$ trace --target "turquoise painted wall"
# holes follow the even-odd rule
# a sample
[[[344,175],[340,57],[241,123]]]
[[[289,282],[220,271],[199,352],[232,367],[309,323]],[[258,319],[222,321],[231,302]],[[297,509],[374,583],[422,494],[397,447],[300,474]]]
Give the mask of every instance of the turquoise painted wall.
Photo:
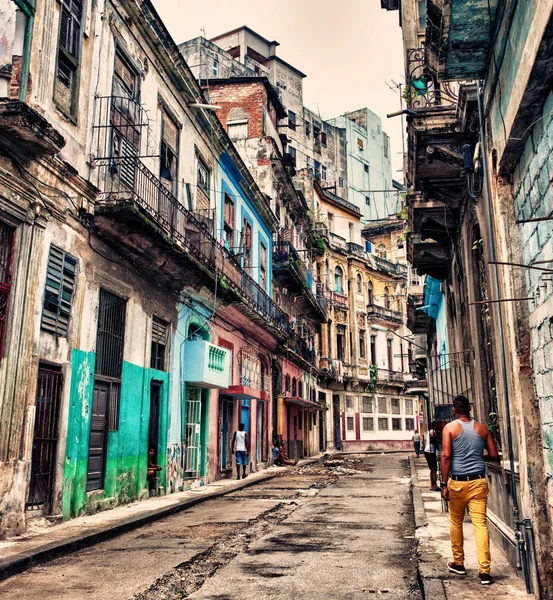
[[[162,486],[166,480],[167,416],[168,411],[169,377],[168,373],[138,366],[127,362],[123,362],[119,423],[118,431],[108,432],[104,490],[87,494],[86,489],[91,405],[93,391],[95,354],[74,349],[72,359],[72,377],[62,503],[62,511],[65,519],[95,510],[100,506],[111,506],[135,500],[141,497],[147,489],[148,433],[150,410],[150,388],[152,380],[160,382],[160,411],[158,445],[158,462],[163,469],[158,476]]]

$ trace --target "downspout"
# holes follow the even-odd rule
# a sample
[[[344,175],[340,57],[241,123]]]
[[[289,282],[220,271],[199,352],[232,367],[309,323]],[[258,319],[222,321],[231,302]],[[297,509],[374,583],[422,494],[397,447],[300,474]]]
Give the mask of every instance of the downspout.
[[[510,469],[511,473],[510,480],[510,487],[512,499],[512,508],[514,520],[514,530],[517,548],[517,568],[523,570],[527,594],[531,592],[531,587],[527,556],[527,551],[521,525],[530,520],[521,521],[517,495],[517,486],[515,478],[515,464],[513,442],[513,434],[511,424],[511,410],[509,396],[509,391],[503,321],[500,303],[494,301],[492,305],[499,343],[501,377],[504,390],[506,421],[506,430]],[[483,194],[488,253],[490,262],[496,261],[496,251],[492,223],[494,213],[492,207],[487,155],[485,150],[486,144],[484,113],[482,98],[483,94],[483,81],[477,81],[477,96],[479,120],[480,124],[479,134],[482,151],[482,168],[485,184],[483,188]],[[492,268],[491,281],[492,285],[491,296],[499,299],[499,280],[497,268]]]

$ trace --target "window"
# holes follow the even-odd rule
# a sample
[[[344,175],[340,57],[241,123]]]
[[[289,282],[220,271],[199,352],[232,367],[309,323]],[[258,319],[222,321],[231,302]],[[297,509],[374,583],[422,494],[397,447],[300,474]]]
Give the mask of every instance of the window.
[[[249,269],[251,268],[252,254],[252,226],[250,222],[244,217],[243,223],[242,236],[242,247],[241,249],[243,257],[243,267]]]
[[[8,307],[12,278],[11,273],[14,232],[13,228],[5,224],[0,222],[0,359],[2,356],[3,348],[3,344],[5,336]]]
[[[334,274],[334,289],[336,293],[340,294],[344,294],[343,276],[343,272],[341,267],[340,266],[336,266]]]
[[[415,430],[414,419],[410,418],[406,418],[405,421],[405,429],[408,431],[413,431]]]
[[[291,383],[290,376],[288,375],[286,375],[285,380],[285,392],[290,392],[291,388]]]
[[[197,156],[197,186],[209,199],[210,195],[210,172],[206,164],[198,154]],[[208,206],[205,208],[209,208]]]
[[[407,399],[406,397],[405,402],[405,413],[406,415],[410,415],[413,414],[413,400],[411,399]]]
[[[378,430],[384,431],[385,430],[389,430],[389,423],[388,418],[378,418]]]
[[[291,392],[293,397],[296,397],[297,395],[297,382],[296,378],[292,378],[292,387]]]
[[[313,123],[313,133],[314,145],[319,146],[321,145],[321,140],[320,135],[321,131],[320,128],[320,124]]]
[[[179,130],[178,126],[165,111],[162,111],[161,148],[160,149],[160,172],[159,174],[161,183],[176,197],[178,193],[178,150]]]
[[[58,53],[56,75],[54,87],[54,99],[59,108],[67,115],[75,117],[77,110],[78,76],[80,61],[81,33],[81,21],[83,9],[83,0],[62,0],[61,7],[58,40]]]
[[[389,288],[386,287],[384,291],[384,306],[386,309],[390,309],[390,293]]]
[[[347,395],[346,398],[346,409],[352,410],[354,409],[353,396],[349,395]]]
[[[353,223],[349,223],[348,225],[349,237],[349,242],[353,242],[354,238],[354,228]]]
[[[392,430],[395,431],[401,431],[402,429],[402,420],[399,418],[392,418]]]
[[[383,153],[385,158],[388,158],[389,156],[389,137],[385,134],[384,133],[383,140]]]
[[[224,209],[224,238],[225,246],[228,251],[234,251],[234,233],[235,211],[235,206],[233,201],[229,194],[225,192]]]
[[[213,60],[212,71],[212,76],[214,77],[218,77],[219,63],[217,59],[215,59]]]
[[[339,178],[339,187],[342,189],[346,188],[345,187],[345,182],[344,178],[340,177]]]
[[[163,371],[165,370],[165,361],[167,341],[168,323],[158,317],[153,316],[152,323],[151,361],[151,368]]]
[[[426,0],[418,0],[418,13],[419,29],[426,29]]]
[[[391,401],[391,410],[392,414],[400,414],[401,410],[400,409],[400,399],[398,398],[392,398]]]
[[[370,343],[371,347],[370,346],[371,358],[371,363],[372,365],[376,365],[376,337],[375,335],[371,335],[370,339]]]
[[[259,258],[260,266],[260,285],[264,291],[267,287],[267,249],[265,245],[261,241],[260,246],[260,260]]]
[[[366,353],[365,344],[365,332],[364,330],[360,330],[359,335],[359,352],[360,358],[365,358]]]
[[[303,383],[300,379],[298,382],[298,397],[303,398]]]
[[[378,400],[378,412],[382,414],[388,413],[389,411],[388,412],[387,398],[385,397],[379,397]]]
[[[325,132],[321,132],[321,144],[324,148],[325,147],[327,146],[327,135]]]
[[[359,151],[363,151],[364,149],[364,142],[361,138],[357,138],[357,146]]]
[[[381,127],[378,123],[377,126],[377,134],[381,135],[379,134],[381,134]]]
[[[288,152],[290,159],[291,166],[296,167],[297,163],[297,152],[295,148],[291,146],[288,146]]]
[[[305,121],[305,135],[308,137],[310,137],[311,131],[311,125],[309,121]]]
[[[328,228],[330,233],[333,233],[334,225],[333,219],[334,215],[332,213],[328,213],[327,217],[328,221]]]
[[[373,305],[374,301],[373,289],[373,285],[372,282],[369,282],[368,285],[368,303],[369,305]]]
[[[288,109],[288,126],[290,130],[296,131],[297,122],[296,121],[296,114]]]
[[[370,206],[371,204],[371,200],[370,196],[365,196],[365,202],[367,206]]]
[[[321,176],[321,166],[319,162],[315,160],[314,163],[314,177],[316,178],[320,178]]]
[[[387,353],[388,365],[388,369],[390,372],[393,371],[393,356],[392,341],[391,339],[387,339]]]
[[[337,328],[336,340],[337,344],[337,360],[344,361],[345,359],[345,340],[346,330],[345,326],[338,325]]]
[[[299,414],[298,425],[298,429],[301,430],[302,430],[303,426],[303,413],[301,410]],[[295,420],[295,417],[294,418]]]
[[[327,167],[323,165],[321,165],[321,179],[324,181],[328,180],[327,179]]]
[[[374,429],[374,421],[372,417],[363,417],[362,421],[363,425],[363,430],[366,431],[373,431]]]
[[[357,274],[356,280],[357,282],[357,293],[362,294],[362,278],[361,274]]]
[[[231,140],[236,140],[247,139],[249,135],[249,123],[248,119],[239,120],[227,121],[227,132]]]
[[[67,337],[76,276],[77,260],[62,250],[52,245],[49,254],[47,267],[45,293],[42,314],[41,329],[62,337]]]
[[[96,343],[96,355],[95,374],[96,378],[106,381],[109,385],[109,413],[108,418],[110,431],[118,430],[121,377],[122,373],[124,337],[125,329],[126,300],[104,289],[100,289],[98,312],[98,325]]]
[[[368,164],[364,164],[364,172],[368,174],[369,172],[369,166]]]
[[[399,249],[403,249],[404,247],[404,241],[402,236],[399,236],[397,240],[397,248]]]
[[[387,253],[385,244],[380,243],[377,249],[377,254],[382,258],[386,258]]]
[[[363,396],[362,401],[362,408],[363,408],[362,412],[365,413],[372,413],[373,411],[373,401],[372,397],[368,396]]]
[[[349,417],[348,415],[347,420],[347,430],[349,431],[353,431],[354,429],[354,417]]]
[[[411,285],[414,286],[419,286],[420,284],[419,276],[417,270],[415,269],[411,269]]]

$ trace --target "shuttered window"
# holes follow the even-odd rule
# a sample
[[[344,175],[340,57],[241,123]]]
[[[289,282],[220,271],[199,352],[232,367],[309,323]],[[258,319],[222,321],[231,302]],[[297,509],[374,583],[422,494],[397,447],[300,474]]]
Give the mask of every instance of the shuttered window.
[[[6,224],[0,222],[0,359],[2,356],[8,311],[9,299],[11,287],[11,272],[13,248],[14,230]]]
[[[62,337],[67,337],[73,296],[74,292],[77,264],[77,260],[62,250],[52,245],[50,249],[47,268],[45,292],[41,325],[41,329]]]
[[[167,337],[168,323],[158,317],[154,316],[152,320],[152,331],[151,354],[151,368],[163,371],[165,368],[165,361],[167,341]]]

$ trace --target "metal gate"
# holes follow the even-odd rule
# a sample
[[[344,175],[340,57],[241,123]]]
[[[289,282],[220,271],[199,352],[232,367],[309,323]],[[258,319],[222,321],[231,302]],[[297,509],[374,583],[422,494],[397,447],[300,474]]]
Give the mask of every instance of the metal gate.
[[[201,388],[187,387],[187,393],[186,416],[186,447],[185,470],[185,479],[198,479],[200,472],[201,450]]]
[[[63,380],[61,370],[51,367],[39,366],[36,396],[34,432],[31,465],[31,474],[29,490],[26,505],[28,510],[44,509],[49,513],[52,509],[52,500],[56,459],[59,430],[59,418]]]

